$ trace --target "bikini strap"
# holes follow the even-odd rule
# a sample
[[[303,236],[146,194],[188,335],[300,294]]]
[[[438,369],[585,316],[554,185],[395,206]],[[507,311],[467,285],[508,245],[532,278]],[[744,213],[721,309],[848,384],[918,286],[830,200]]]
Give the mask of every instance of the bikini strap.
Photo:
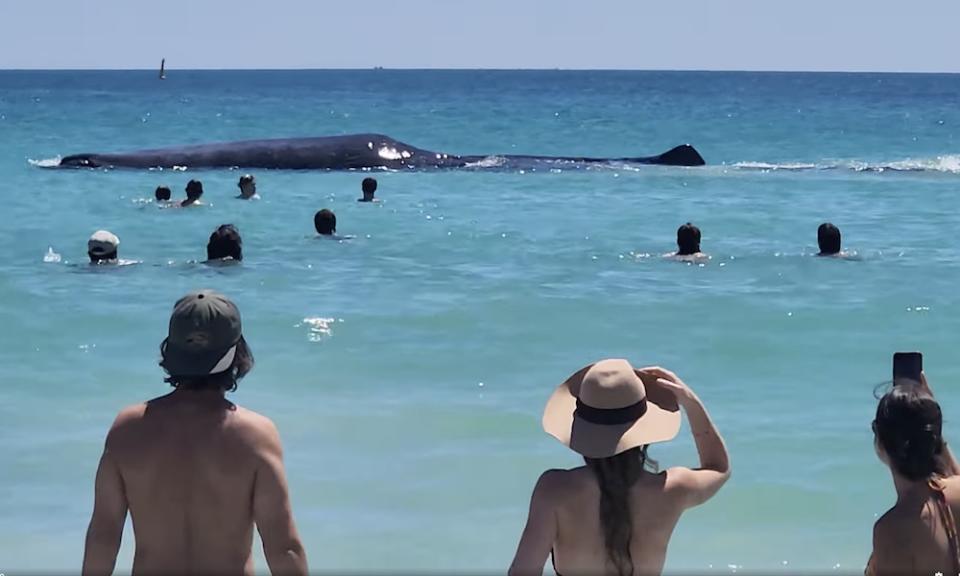
[[[951,506],[947,503],[944,491],[945,487],[941,479],[934,477],[928,483],[934,495],[934,499],[947,535],[954,566],[953,573],[960,574],[960,537],[958,537],[957,529],[955,520]]]

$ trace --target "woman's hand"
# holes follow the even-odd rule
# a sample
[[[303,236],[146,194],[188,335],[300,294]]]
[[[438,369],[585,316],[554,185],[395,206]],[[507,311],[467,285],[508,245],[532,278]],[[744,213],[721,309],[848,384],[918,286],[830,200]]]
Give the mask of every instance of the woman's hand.
[[[672,392],[677,399],[679,404],[684,405],[691,401],[696,400],[696,396],[690,387],[681,380],[677,375],[670,371],[661,367],[654,366],[642,368],[637,371],[655,379],[658,385]]]

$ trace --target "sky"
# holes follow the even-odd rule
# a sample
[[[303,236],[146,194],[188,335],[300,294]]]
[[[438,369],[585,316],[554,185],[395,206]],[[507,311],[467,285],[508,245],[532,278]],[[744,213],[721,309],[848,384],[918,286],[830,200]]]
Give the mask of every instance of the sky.
[[[286,68],[508,68],[869,71],[960,72],[960,3],[956,0],[804,0],[440,0],[160,0],[3,0],[0,28],[0,69],[40,68],[67,69],[155,69],[163,57],[172,69]]]

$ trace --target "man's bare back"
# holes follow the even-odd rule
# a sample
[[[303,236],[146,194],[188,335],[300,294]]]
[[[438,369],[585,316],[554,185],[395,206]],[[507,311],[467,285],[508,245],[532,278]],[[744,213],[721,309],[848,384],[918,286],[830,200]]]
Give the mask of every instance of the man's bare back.
[[[256,520],[273,573],[306,572],[305,560],[290,510],[278,431],[269,419],[228,402],[218,391],[176,391],[168,395],[122,410],[108,435],[97,478],[97,508],[106,507],[115,521],[129,507],[137,538],[133,573],[210,573],[253,574],[252,531]],[[101,571],[94,565],[88,537],[88,556],[85,560],[84,573]],[[98,521],[96,509],[90,531]],[[112,568],[112,559],[109,567],[101,566],[108,573]]]
[[[112,574],[129,509],[136,538],[133,574],[253,574],[252,545],[254,524],[258,529],[271,573],[307,575],[307,562],[291,512],[279,435],[273,423],[267,418],[229,402],[225,397],[254,365],[253,357],[243,337],[239,311],[229,299],[210,290],[192,293],[179,300],[171,317],[169,337],[161,345],[166,381],[177,389],[172,393],[122,410],[109,431],[95,481],[95,505],[87,535],[82,574]]]

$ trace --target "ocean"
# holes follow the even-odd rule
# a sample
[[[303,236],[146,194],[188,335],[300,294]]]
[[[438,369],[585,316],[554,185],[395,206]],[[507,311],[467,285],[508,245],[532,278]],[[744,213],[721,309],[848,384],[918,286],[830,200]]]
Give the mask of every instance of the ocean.
[[[192,289],[214,288],[237,302],[257,365],[230,398],[275,420],[281,433],[295,514],[314,572],[503,572],[512,560],[536,477],[546,468],[578,466],[580,459],[540,430],[540,415],[551,390],[577,369],[603,357],[672,368],[700,395],[729,446],[733,476],[716,498],[683,516],[670,544],[666,572],[861,572],[871,549],[872,524],[895,500],[891,477],[874,453],[870,428],[877,386],[889,379],[893,351],[921,350],[932,386],[944,408],[947,439],[960,438],[960,363],[954,359],[959,307],[960,76],[938,75],[543,71],[169,71],[163,83],[154,72],[0,72],[0,325],[0,573],[79,571],[98,458],[112,418],[122,407],[169,391],[157,362],[173,301]],[[461,154],[655,155],[683,142],[695,145],[709,164],[699,169],[616,164],[536,170],[376,171],[378,205],[357,204],[363,172],[255,171],[261,201],[236,201],[238,170],[150,171],[44,170],[59,155],[254,138],[343,134],[378,131],[423,148]],[[223,222],[236,224],[245,240],[243,265],[217,269],[200,264],[210,232]],[[86,239],[102,227],[120,236],[120,256],[143,263],[111,270],[86,266]],[[700,226],[709,263],[689,266],[660,257],[674,248],[676,228],[689,220]],[[149,201],[159,184],[179,195],[190,178],[203,180],[207,207],[162,211]],[[856,260],[816,259],[816,229],[823,220],[837,224]],[[677,440],[649,450],[661,467],[698,464],[686,423]],[[335,210],[344,242],[315,239],[311,216],[322,207]],[[128,521],[117,572],[129,572],[134,545]],[[268,570],[256,542],[257,571]]]

